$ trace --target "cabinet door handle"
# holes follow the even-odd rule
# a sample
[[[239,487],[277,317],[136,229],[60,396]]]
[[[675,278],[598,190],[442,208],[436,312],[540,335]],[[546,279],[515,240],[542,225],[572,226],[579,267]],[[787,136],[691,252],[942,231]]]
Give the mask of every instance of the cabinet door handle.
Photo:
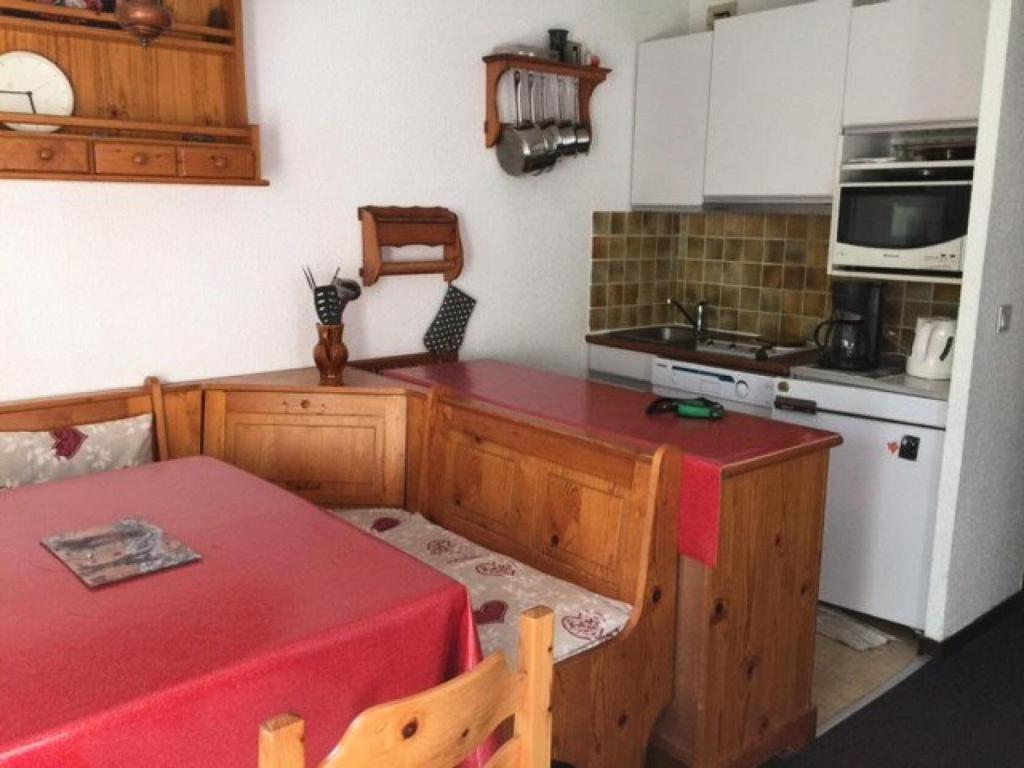
[[[54,153],[52,149],[48,148],[43,148],[39,150],[38,155],[41,161],[49,161],[54,158]]]
[[[149,158],[147,154],[143,153],[138,153],[133,156],[133,163],[140,166],[147,163]]]
[[[213,158],[213,163],[216,168],[223,170],[228,167],[228,161],[226,157],[221,156],[217,156]]]

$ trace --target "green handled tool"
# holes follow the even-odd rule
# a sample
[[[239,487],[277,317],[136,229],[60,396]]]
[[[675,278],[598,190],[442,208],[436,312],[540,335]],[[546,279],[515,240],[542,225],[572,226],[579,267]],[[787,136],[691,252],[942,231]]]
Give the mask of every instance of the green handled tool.
[[[713,420],[721,419],[725,415],[725,410],[722,404],[703,397],[688,399],[660,398],[652,402],[645,411],[649,415],[664,413],[674,413],[678,416],[683,418]]]

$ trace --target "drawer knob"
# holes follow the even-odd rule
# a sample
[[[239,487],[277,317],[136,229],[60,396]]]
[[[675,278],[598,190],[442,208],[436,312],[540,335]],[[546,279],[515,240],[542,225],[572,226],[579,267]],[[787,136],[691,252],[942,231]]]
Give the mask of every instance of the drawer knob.
[[[215,167],[222,170],[228,168],[228,162],[227,158],[221,156],[217,156],[213,158],[213,163]]]
[[[143,153],[138,153],[133,156],[133,163],[137,165],[145,165],[148,161],[149,158],[147,154]]]
[[[39,150],[38,155],[40,159],[45,162],[50,160],[54,158],[54,153],[52,149],[48,148],[43,148]]]

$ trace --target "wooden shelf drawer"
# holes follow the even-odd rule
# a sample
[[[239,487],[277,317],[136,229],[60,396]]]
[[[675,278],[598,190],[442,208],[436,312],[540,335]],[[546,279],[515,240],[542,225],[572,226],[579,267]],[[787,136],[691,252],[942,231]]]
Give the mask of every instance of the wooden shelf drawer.
[[[101,143],[97,142],[94,149],[96,173],[107,175],[130,175],[134,176],[171,177],[177,176],[177,159],[174,146],[127,143]]]
[[[85,173],[89,171],[88,141],[26,137],[6,138],[0,141],[0,171],[14,171],[64,173]]]
[[[255,173],[255,161],[254,152],[247,148],[220,148],[182,147],[178,149],[180,161],[180,172],[182,177],[205,178],[252,178]]]

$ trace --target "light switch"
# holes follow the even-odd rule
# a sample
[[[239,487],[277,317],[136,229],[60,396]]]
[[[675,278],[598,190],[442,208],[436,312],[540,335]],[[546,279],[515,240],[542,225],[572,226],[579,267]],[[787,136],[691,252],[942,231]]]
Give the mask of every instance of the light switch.
[[[1012,312],[1012,305],[1007,304],[998,306],[997,314],[996,331],[998,333],[1003,333],[1008,331],[1010,327]]]

